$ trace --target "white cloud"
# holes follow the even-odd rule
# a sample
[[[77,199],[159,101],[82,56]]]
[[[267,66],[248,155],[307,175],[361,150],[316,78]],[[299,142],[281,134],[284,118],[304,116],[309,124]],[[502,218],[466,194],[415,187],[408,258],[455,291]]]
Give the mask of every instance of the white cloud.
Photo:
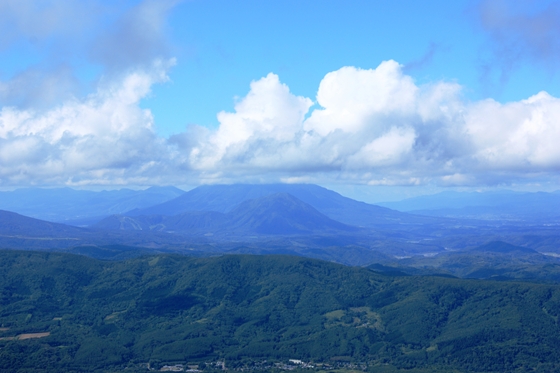
[[[312,104],[311,100],[293,95],[273,74],[251,84],[251,91],[235,106],[235,113],[219,113],[220,127],[214,132],[208,133],[191,151],[192,166],[198,169],[248,173],[276,172],[280,171],[300,173],[365,173],[378,172],[398,173],[420,162],[434,163],[432,158],[445,156],[443,149],[455,141],[451,135],[454,120],[462,106],[458,99],[460,88],[455,84],[439,83],[422,87],[416,86],[411,77],[404,75],[400,65],[394,61],[382,62],[377,69],[365,70],[349,67],[327,74],[320,85],[316,101],[321,107],[312,111],[306,120],[305,116]],[[438,139],[431,137],[436,132]]]
[[[102,75],[116,78],[124,72],[140,68],[148,69],[154,59],[167,59],[169,47],[166,33],[167,15],[181,0],[143,0],[131,2],[111,2],[96,0],[2,0],[0,4],[0,52],[6,63],[6,71],[2,71],[2,80],[0,84],[0,107],[7,106],[23,109],[46,109],[91,90],[91,84]]]
[[[392,127],[389,131],[363,146],[357,153],[349,157],[347,168],[354,169],[366,169],[370,167],[383,166],[390,166],[401,163],[408,154],[412,152],[416,137],[415,131],[411,127],[406,128]]]
[[[553,170],[560,167],[560,149],[558,145],[560,137],[560,100],[551,96],[544,91],[523,101],[501,104],[491,100],[487,100],[473,104],[465,118],[465,131],[469,136],[475,148],[473,156],[483,168],[502,170]]]
[[[174,61],[160,61],[146,68],[138,68],[116,80],[101,82],[96,92],[83,99],[73,98],[54,108],[43,111],[4,106],[0,112],[0,181],[4,185],[41,184],[194,184],[198,182],[278,181],[337,182],[376,185],[417,185],[435,182],[444,185],[473,185],[517,182],[534,176],[554,178],[560,166],[560,100],[542,92],[525,100],[503,104],[490,100],[469,102],[462,99],[460,85],[446,82],[418,85],[393,61],[385,62],[375,69],[366,70],[349,67],[327,74],[318,91],[316,109],[311,99],[294,95],[274,73],[251,83],[249,93],[237,102],[234,112],[218,112],[219,127],[215,129],[194,126],[168,139],[158,137],[153,129],[154,119],[150,111],[140,107],[140,101],[149,94],[153,84],[167,80],[167,70]]]
[[[337,180],[378,185],[415,185],[434,181],[446,185],[510,182],[529,174],[553,174],[560,166],[560,148],[556,144],[560,136],[560,101],[543,92],[524,101],[502,104],[491,100],[469,102],[462,99],[460,86],[456,83],[440,82],[418,86],[411,77],[403,74],[401,64],[387,60],[371,71],[348,66],[327,74],[319,86],[316,102],[321,106],[308,113],[312,101],[294,95],[272,74],[251,84],[251,91],[235,106],[235,112],[218,114],[220,125],[216,131],[207,131],[185,150],[190,152],[192,167],[221,179],[225,177],[261,177],[268,173],[270,177],[285,180],[296,178]]]
[[[288,145],[297,140],[304,117],[312,104],[311,99],[293,96],[286,85],[280,83],[278,76],[270,73],[268,76],[257,81],[252,82],[249,94],[235,105],[235,113],[219,112],[218,117],[220,125],[217,131],[213,133],[191,151],[191,160],[193,167],[201,169],[220,167],[220,163],[237,163],[240,167],[258,166],[264,158],[268,158],[267,146],[271,146],[270,150]],[[268,166],[273,168],[274,164]]]
[[[120,80],[104,84],[94,93],[82,100],[71,99],[52,109],[45,111],[24,110],[13,107],[3,107],[0,112],[0,141],[2,145],[0,153],[0,178],[4,184],[17,183],[30,183],[45,184],[54,183],[93,182],[110,183],[117,179],[127,178],[138,180],[152,176],[158,168],[147,165],[163,162],[167,165],[170,161],[164,140],[157,137],[153,129],[153,118],[150,111],[139,108],[139,101],[149,93],[152,84],[167,80],[166,71],[173,61],[164,62],[158,61],[148,70],[137,70],[126,75]],[[158,169],[165,170],[165,166]]]
[[[308,119],[304,117],[313,103],[310,99],[294,96],[274,73],[252,83],[250,93],[235,106],[235,113],[218,113],[219,128],[191,149],[192,166],[201,169],[245,170],[246,173],[268,171],[321,172],[325,171],[360,170],[370,167],[394,165],[404,161],[404,156],[412,150],[416,136],[415,131],[410,124],[416,119],[416,102],[419,90],[410,77],[403,75],[398,64],[393,61],[383,62],[376,70],[363,70],[349,67],[327,74],[319,88],[317,99],[322,108],[314,110]],[[426,111],[425,116],[435,115]],[[390,120],[399,120],[395,124]]]
[[[415,98],[418,90],[409,76],[402,75],[400,64],[394,61],[385,61],[377,69],[367,70],[358,69],[354,67],[344,67],[339,70],[327,74],[321,82],[317,95],[317,102],[323,108],[314,111],[305,124],[305,129],[314,131],[322,135],[326,135],[338,129],[345,132],[355,133],[363,130],[364,126],[379,127],[384,123],[376,119],[381,116],[398,115],[405,115],[414,110]],[[385,128],[379,128],[382,132]]]

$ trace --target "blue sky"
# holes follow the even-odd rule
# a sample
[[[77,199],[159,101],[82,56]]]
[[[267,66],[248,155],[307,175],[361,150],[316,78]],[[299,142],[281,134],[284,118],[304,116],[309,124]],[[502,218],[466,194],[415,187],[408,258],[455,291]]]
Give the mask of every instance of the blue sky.
[[[560,152],[556,144],[560,138],[560,5],[553,1],[506,0],[454,1],[250,1],[198,0],[184,1],[6,0],[0,6],[0,187],[42,186],[109,187],[175,184],[186,188],[204,183],[259,182],[313,182],[373,202],[448,189],[489,189],[556,190],[559,184]]]
[[[546,61],[533,60],[529,55],[518,60],[519,67],[510,72],[500,61],[491,30],[485,30],[480,18],[483,4],[471,1],[239,1],[187,1],[174,9],[169,18],[168,33],[174,49],[171,53],[178,58],[178,65],[169,73],[173,83],[154,87],[154,96],[143,103],[146,107],[150,107],[161,121],[157,130],[166,135],[184,130],[186,122],[212,126],[217,125],[216,112],[233,109],[234,97],[244,96],[248,90],[248,83],[274,71],[295,94],[313,98],[324,75],[346,65],[367,69],[374,68],[383,61],[393,59],[407,67],[406,71],[419,83],[443,80],[457,82],[463,86],[465,98],[475,100],[490,97],[502,102],[524,99],[543,90],[558,97],[560,78]],[[541,2],[535,9],[510,9],[512,13],[527,10],[529,15],[547,8],[546,2]],[[509,75],[504,82],[500,78],[502,73]]]

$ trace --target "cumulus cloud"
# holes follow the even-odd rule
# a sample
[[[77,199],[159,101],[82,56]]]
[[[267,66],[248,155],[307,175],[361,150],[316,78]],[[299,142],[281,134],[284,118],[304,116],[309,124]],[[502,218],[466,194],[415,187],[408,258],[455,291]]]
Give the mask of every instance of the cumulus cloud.
[[[487,100],[473,104],[465,119],[465,130],[474,145],[473,159],[479,162],[480,167],[497,170],[508,170],[525,172],[533,170],[548,170],[552,171],[560,169],[560,149],[557,144],[560,137],[560,100],[551,96],[544,91],[525,100],[506,104],[501,104],[491,100]]]
[[[312,103],[309,99],[293,95],[274,73],[252,83],[249,94],[237,103],[234,113],[219,113],[220,126],[216,131],[200,130],[198,139],[180,148],[189,154],[191,167],[219,179],[231,175],[260,175],[268,173],[288,178],[344,179],[348,181],[375,185],[420,184],[434,181],[446,185],[463,185],[512,181],[529,174],[552,174],[560,168],[560,148],[555,145],[560,135],[560,101],[544,92],[523,101],[505,104],[490,100],[469,103],[462,98],[460,86],[456,83],[440,82],[418,86],[411,77],[403,73],[403,67],[394,61],[387,61],[370,70],[347,67],[327,74],[320,84],[316,99],[319,106],[309,112]]]
[[[219,113],[220,126],[216,131],[207,133],[202,141],[190,150],[192,165],[201,169],[248,170],[259,172],[263,170],[288,171],[299,173],[319,173],[330,172],[366,174],[388,172],[401,172],[415,162],[433,163],[431,158],[445,156],[443,149],[454,141],[451,133],[454,117],[460,105],[457,99],[460,89],[456,84],[443,83],[422,87],[416,86],[411,77],[403,74],[401,66],[394,61],[386,61],[375,69],[366,70],[348,67],[327,74],[320,84],[316,102],[321,106],[305,117],[312,104],[311,100],[293,95],[273,74],[251,84],[251,92],[235,106],[235,113]],[[435,130],[448,142],[442,142],[429,137]]]
[[[109,184],[122,181],[141,180],[151,176],[157,179],[156,171],[164,171],[171,160],[163,140],[157,137],[153,129],[153,118],[150,111],[139,108],[139,101],[148,94],[153,84],[167,80],[166,71],[174,61],[156,61],[149,70],[136,70],[124,76],[119,80],[101,85],[96,92],[81,100],[70,99],[52,109],[43,111],[24,110],[13,107],[3,107],[0,112],[0,179],[3,184],[73,184],[88,183]]]
[[[83,99],[72,98],[49,110],[37,111],[6,106],[0,110],[0,182],[6,185],[37,184],[194,184],[199,182],[280,181],[339,182],[375,185],[415,185],[429,183],[444,185],[472,185],[506,183],[534,177],[554,177],[560,169],[560,100],[542,92],[525,100],[503,104],[492,100],[470,102],[463,99],[459,84],[446,82],[417,85],[396,61],[385,61],[374,69],[344,67],[325,76],[318,88],[316,101],[296,95],[273,73],[251,83],[248,94],[236,102],[233,112],[218,112],[219,126],[215,129],[192,125],[184,132],[166,139],[158,136],[153,129],[154,119],[150,111],[140,107],[140,101],[149,94],[152,85],[168,80],[167,72],[173,61],[157,60],[151,65],[132,70],[115,80],[101,82],[96,92]]]
[[[267,156],[266,147],[270,145],[275,147],[282,146],[291,146],[300,133],[303,120],[312,103],[309,98],[297,97],[290,93],[288,87],[280,82],[278,76],[270,73],[268,76],[252,83],[250,93],[235,105],[235,113],[219,112],[218,117],[220,125],[217,131],[204,138],[202,142],[191,150],[191,163],[196,167],[202,169],[214,168],[225,162],[246,166],[257,166],[262,163]],[[266,168],[273,168],[274,164],[265,163],[261,165]]]
[[[382,131],[380,127],[381,121],[375,121],[376,117],[392,115],[407,115],[413,108],[417,88],[410,77],[402,75],[398,64],[394,61],[388,61],[381,64],[377,69],[367,70],[358,69],[353,67],[344,67],[339,70],[327,74],[321,82],[317,95],[317,102],[323,108],[314,111],[311,116],[306,122],[306,129],[325,135],[336,130],[352,133],[363,130],[370,123],[377,123],[372,126]]]

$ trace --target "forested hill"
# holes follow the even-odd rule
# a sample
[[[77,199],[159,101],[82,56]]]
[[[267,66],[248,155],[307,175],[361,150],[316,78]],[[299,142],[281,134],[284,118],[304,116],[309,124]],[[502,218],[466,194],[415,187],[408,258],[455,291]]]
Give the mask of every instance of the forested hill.
[[[168,363],[204,363],[208,366],[225,359],[229,368],[261,362],[294,359],[333,364],[338,361],[361,362],[371,371],[381,366],[386,370],[418,368],[417,372],[448,371],[470,372],[555,371],[560,370],[560,329],[557,321],[560,311],[560,286],[467,280],[435,277],[390,277],[362,268],[349,267],[305,258],[281,256],[226,256],[210,258],[191,258],[180,256],[153,256],[118,262],[105,262],[70,254],[0,251],[0,364],[3,372],[123,371],[146,371],[142,364],[150,362],[153,368]]]

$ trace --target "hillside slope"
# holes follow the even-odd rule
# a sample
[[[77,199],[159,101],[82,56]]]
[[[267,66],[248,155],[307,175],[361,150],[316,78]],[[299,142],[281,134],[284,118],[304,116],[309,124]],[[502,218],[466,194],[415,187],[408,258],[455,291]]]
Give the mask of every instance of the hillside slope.
[[[42,368],[46,371],[117,371],[127,367],[133,371],[149,361],[155,364],[197,362],[209,363],[225,359],[229,367],[257,362],[292,358],[318,362],[359,361],[371,367],[418,369],[425,372],[458,370],[462,372],[557,371],[560,367],[559,344],[560,286],[492,282],[426,277],[394,277],[381,275],[365,269],[348,267],[309,259],[280,256],[231,256],[197,259],[175,256],[146,257],[122,262],[102,262],[73,255],[2,251],[0,255],[0,365],[6,373]]]
[[[125,189],[105,191],[99,191],[77,190],[69,188],[53,188],[49,189],[37,188],[26,188],[0,192],[0,209],[15,212],[27,216],[47,221],[69,223],[77,225],[88,225],[106,216],[114,214],[121,214],[132,209],[146,207],[169,200],[181,195],[185,191],[172,187],[152,187],[145,190],[137,190]]]
[[[57,223],[50,222],[32,218],[8,211],[0,210],[0,236],[27,237],[34,237],[55,238],[73,236],[81,236],[85,230],[80,228]]]
[[[249,200],[264,197],[278,193],[287,193],[308,204],[323,214],[332,219],[348,225],[371,227],[382,225],[416,224],[435,223],[442,221],[442,219],[418,216],[400,212],[350,199],[335,192],[319,186],[310,184],[237,184],[233,185],[208,185],[198,187],[172,200],[148,208],[131,211],[125,214],[130,216],[151,215],[164,215],[171,216],[190,211],[215,211],[225,213],[229,212],[243,202]]]
[[[327,234],[337,232],[348,232],[357,231],[358,229],[335,221],[320,213],[313,207],[286,193],[277,193],[266,196],[244,201],[227,213],[223,213],[212,211],[202,211],[186,212],[173,216],[158,215],[138,216],[111,216],[92,226],[98,229],[163,231],[180,232],[188,234],[208,234],[206,233],[236,235],[241,237],[252,234],[269,235],[320,234]]]

